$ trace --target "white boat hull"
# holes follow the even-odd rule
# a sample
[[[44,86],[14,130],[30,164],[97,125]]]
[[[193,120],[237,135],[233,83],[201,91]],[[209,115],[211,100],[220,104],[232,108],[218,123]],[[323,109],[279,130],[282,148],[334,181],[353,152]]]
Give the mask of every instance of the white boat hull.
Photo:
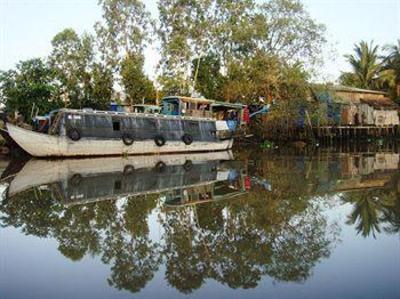
[[[123,143],[122,140],[86,138],[82,138],[78,141],[73,141],[64,136],[57,136],[39,133],[21,128],[11,124],[7,123],[7,127],[10,137],[22,148],[31,155],[37,157],[59,157],[82,156],[128,155],[149,154],[175,153],[190,152],[215,151],[221,151],[231,149],[233,144],[233,139],[222,140],[214,142],[200,141],[195,141],[191,144],[187,145],[181,141],[168,141],[162,146],[157,146],[153,140],[136,141],[131,145],[128,146]]]

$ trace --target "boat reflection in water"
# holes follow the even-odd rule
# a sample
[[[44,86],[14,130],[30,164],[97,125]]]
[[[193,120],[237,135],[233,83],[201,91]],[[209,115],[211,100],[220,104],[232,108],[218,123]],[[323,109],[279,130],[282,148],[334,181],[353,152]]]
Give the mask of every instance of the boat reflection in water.
[[[128,157],[55,160],[29,160],[15,176],[8,187],[8,196],[11,197],[28,189],[36,187],[49,188],[57,200],[67,206],[120,198],[126,196],[131,197],[156,193],[165,194],[165,203],[171,206],[182,205],[222,199],[226,197],[231,197],[245,192],[245,181],[243,163],[232,161],[233,157],[231,151],[210,153],[166,155],[162,156],[142,156]]]

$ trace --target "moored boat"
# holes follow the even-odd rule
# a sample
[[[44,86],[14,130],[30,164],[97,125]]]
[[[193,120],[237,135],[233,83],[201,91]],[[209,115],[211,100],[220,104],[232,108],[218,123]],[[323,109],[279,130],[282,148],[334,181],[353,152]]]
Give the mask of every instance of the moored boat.
[[[224,104],[212,100],[183,97],[167,97],[163,101],[161,114],[133,113],[106,111],[60,109],[50,117],[47,124],[49,128],[46,133],[29,130],[7,123],[8,132],[11,138],[28,153],[37,157],[62,156],[93,156],[116,155],[149,154],[229,150],[232,146],[235,132],[243,122],[243,105],[237,104]]]

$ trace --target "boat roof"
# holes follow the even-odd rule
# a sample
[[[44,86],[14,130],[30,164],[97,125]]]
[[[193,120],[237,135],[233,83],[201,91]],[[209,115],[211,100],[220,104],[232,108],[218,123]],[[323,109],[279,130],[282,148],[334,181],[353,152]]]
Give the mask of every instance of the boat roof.
[[[227,107],[237,109],[243,109],[246,105],[239,103],[232,103],[221,101],[214,100],[203,98],[198,98],[182,96],[167,96],[169,97],[164,97],[163,100],[171,100],[178,99],[187,102],[199,103],[210,104],[215,107],[215,106],[220,107]]]
[[[384,95],[388,95],[388,93],[383,91],[373,90],[364,89],[352,87],[340,85],[338,85],[333,87],[334,90],[340,92],[349,92],[364,93],[371,94]]]
[[[237,103],[233,103],[218,101],[216,101],[211,105],[215,107],[221,106],[219,107],[227,107],[237,109],[242,109],[246,106],[245,104]]]
[[[187,102],[199,103],[203,103],[210,104],[215,102],[215,100],[213,100],[202,98],[198,98],[182,96],[167,96],[162,99],[163,101],[165,100],[169,100],[178,99]]]

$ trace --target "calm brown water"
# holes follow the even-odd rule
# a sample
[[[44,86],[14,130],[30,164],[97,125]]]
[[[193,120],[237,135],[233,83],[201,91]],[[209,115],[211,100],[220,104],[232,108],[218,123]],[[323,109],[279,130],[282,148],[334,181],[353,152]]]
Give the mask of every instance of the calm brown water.
[[[1,161],[4,168],[0,207],[0,298],[18,298],[297,298],[400,298],[400,189],[399,154],[390,151],[347,153],[320,149],[307,154],[290,151],[258,153],[247,152],[167,156],[49,161],[32,160],[26,163]]]

